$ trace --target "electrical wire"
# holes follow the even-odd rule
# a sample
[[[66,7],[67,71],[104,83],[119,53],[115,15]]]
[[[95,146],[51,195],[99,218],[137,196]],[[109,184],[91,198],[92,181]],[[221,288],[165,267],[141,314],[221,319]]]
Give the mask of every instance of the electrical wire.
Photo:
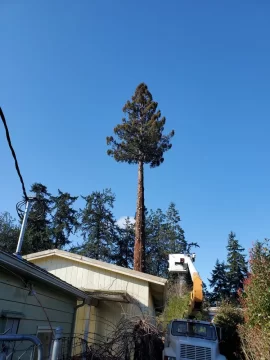
[[[33,217],[33,211],[32,214],[28,216],[30,216],[32,220],[41,220],[43,217],[45,213],[45,204],[43,200],[36,197],[28,199],[27,200],[32,202],[32,206],[35,206],[35,210],[34,215]],[[20,200],[16,205],[16,210],[19,218],[22,220],[24,216],[26,204],[28,202],[25,200]]]
[[[22,220],[24,215],[24,209],[26,205],[27,201],[32,200],[30,201],[35,201],[38,206],[38,212],[35,217],[37,221],[38,220],[41,219],[44,214],[45,210],[45,204],[40,200],[36,198],[31,198],[30,200],[27,195],[25,186],[23,178],[21,173],[20,170],[18,162],[14,148],[13,148],[10,136],[9,131],[5,117],[1,107],[0,108],[0,116],[2,120],[5,129],[7,141],[11,152],[15,163],[15,167],[22,186],[23,196],[23,200],[17,203],[16,206],[17,213],[20,219]]]
[[[23,200],[19,201],[16,205],[16,209],[18,216],[21,220],[23,219],[25,210],[26,202],[25,200]]]
[[[12,145],[10,136],[6,120],[2,110],[0,106],[0,116],[2,120],[3,124],[5,128],[7,141],[15,163],[15,167],[21,183],[24,197],[24,200],[27,201],[28,199],[28,198],[25,187],[23,178],[21,174],[17,159],[16,154]]]

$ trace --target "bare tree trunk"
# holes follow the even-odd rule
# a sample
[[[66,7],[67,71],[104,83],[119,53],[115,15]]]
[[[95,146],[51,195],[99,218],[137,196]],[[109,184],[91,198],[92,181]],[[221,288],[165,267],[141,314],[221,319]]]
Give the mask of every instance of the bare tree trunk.
[[[145,212],[144,201],[144,171],[143,162],[139,162],[138,167],[138,180],[137,203],[136,215],[135,234],[134,257],[134,270],[140,271],[144,272],[145,240],[145,217],[144,210]]]

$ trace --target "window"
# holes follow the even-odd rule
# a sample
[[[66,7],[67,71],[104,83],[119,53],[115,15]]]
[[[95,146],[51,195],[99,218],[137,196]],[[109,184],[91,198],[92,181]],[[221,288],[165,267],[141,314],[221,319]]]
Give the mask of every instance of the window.
[[[1,314],[0,315],[0,333],[2,333],[6,332],[6,334],[17,334],[18,329],[19,325],[20,319],[24,318],[24,314],[20,312],[6,310],[2,310]]]
[[[5,333],[5,335],[13,334],[17,334],[20,320],[19,318],[3,317],[3,313],[2,312],[2,316],[0,319],[0,333]],[[3,349],[5,350],[6,357],[10,360],[12,359],[13,355],[13,351],[15,346],[15,342],[7,342],[1,344]]]
[[[44,326],[39,326],[37,332],[36,336],[39,338],[42,343],[43,347],[43,355],[44,359],[49,359],[50,355],[51,355],[52,347],[53,333],[50,327]],[[33,360],[37,360],[37,352],[35,349],[34,353]]]
[[[6,322],[4,332],[6,332],[6,334],[17,334],[18,329],[19,325],[20,319],[16,318],[6,318]]]
[[[216,333],[214,325],[196,322],[194,324],[193,322],[179,321],[174,321],[172,324],[172,329],[171,331],[173,336],[189,336],[207,339],[210,340],[216,340]]]

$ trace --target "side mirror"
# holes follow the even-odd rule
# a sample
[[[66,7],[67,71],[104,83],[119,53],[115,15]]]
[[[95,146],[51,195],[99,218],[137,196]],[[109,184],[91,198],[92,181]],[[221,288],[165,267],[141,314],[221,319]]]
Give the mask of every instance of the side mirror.
[[[218,339],[220,342],[222,339],[222,328],[220,327],[216,327]]]

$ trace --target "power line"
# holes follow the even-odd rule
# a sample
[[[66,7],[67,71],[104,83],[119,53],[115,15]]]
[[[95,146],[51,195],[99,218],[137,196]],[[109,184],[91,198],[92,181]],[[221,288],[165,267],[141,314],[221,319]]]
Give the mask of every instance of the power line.
[[[25,187],[22,175],[21,174],[17,159],[16,154],[13,148],[10,137],[8,128],[5,117],[1,108],[0,106],[0,115],[5,128],[7,141],[13,157],[15,162],[15,167],[21,183],[22,187],[23,193],[25,200],[28,200],[28,198]]]

